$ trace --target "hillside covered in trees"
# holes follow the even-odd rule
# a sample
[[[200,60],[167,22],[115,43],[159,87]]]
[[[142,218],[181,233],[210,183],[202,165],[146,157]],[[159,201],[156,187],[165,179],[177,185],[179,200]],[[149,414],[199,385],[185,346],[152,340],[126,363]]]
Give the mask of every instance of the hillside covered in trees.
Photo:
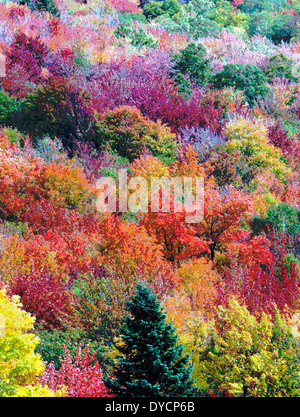
[[[300,0],[164,0],[154,1],[116,0],[0,0],[0,397],[161,397],[300,397]],[[148,190],[154,181],[170,185],[175,178],[179,185],[189,180],[194,193],[202,180],[201,220],[187,222],[187,195],[180,200],[175,185],[169,188],[169,206],[165,211],[162,204],[155,210],[141,190]],[[105,206],[112,196],[102,199],[99,180],[116,186],[112,210],[100,210],[100,199]],[[129,189],[125,205],[121,183],[125,179]],[[155,203],[162,203],[163,184]]]

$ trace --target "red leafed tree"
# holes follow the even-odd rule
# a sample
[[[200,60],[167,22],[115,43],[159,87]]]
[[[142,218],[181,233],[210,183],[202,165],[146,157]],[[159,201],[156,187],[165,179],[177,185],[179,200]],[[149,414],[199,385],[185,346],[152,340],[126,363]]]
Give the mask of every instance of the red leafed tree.
[[[43,322],[46,327],[51,328],[59,328],[63,322],[71,317],[71,297],[67,290],[65,285],[59,277],[55,276],[45,269],[39,272],[33,271],[17,275],[9,285],[8,290],[9,294],[19,295],[24,310],[30,313],[35,317],[37,322]]]
[[[251,201],[248,195],[242,192],[237,190],[230,186],[225,190],[218,190],[212,187],[205,187],[204,204],[204,218],[202,222],[194,225],[197,232],[196,236],[197,236],[209,242],[210,257],[213,262],[217,249],[219,249],[225,244],[230,241],[233,233],[240,229],[243,221],[251,210]]]
[[[273,232],[269,232],[268,236],[258,236],[251,239],[246,243],[236,246],[235,251],[230,250],[228,256],[230,258],[230,264],[223,274],[223,286],[220,292],[221,297],[220,302],[225,302],[229,295],[233,293],[241,298],[246,304],[249,310],[254,313],[263,311],[269,314],[274,314],[274,305],[276,304],[280,311],[284,311],[287,307],[292,310],[299,307],[298,299],[299,289],[299,268],[295,260],[291,255],[289,247],[289,236],[277,235]]]
[[[185,222],[186,213],[182,212],[183,213],[148,213],[141,219],[140,224],[145,226],[146,229],[151,236],[155,236],[158,243],[162,245],[165,258],[172,262],[188,259],[192,256],[203,254],[209,250],[207,243],[196,236],[196,230]]]
[[[232,242],[229,242],[226,246],[226,254],[228,258],[227,263],[232,264],[235,262],[242,267],[251,267],[254,265],[260,265],[271,266],[273,261],[273,254],[270,249],[269,245],[269,241],[265,235],[254,236],[253,238],[250,238],[250,231],[237,231],[236,234],[232,234]]]
[[[59,370],[55,370],[53,363],[49,364],[40,379],[41,383],[46,385],[55,390],[64,385],[67,389],[67,397],[112,397],[108,394],[102,379],[102,372],[97,361],[94,364],[95,356],[90,354],[89,347],[86,347],[82,353],[80,345],[78,348],[76,358],[72,358],[69,351],[65,348],[65,355]]]
[[[250,312],[254,313],[263,311],[269,314],[274,314],[274,306],[276,305],[280,311],[284,311],[287,307],[293,309],[298,307],[297,301],[299,290],[299,274],[297,270],[296,265],[291,262],[289,266],[283,263],[275,269],[274,267],[264,269],[263,267],[257,264],[251,268],[244,267],[234,271],[226,271],[224,275],[226,294],[223,293],[220,301],[224,302],[229,294],[233,293],[241,297],[246,304]]]

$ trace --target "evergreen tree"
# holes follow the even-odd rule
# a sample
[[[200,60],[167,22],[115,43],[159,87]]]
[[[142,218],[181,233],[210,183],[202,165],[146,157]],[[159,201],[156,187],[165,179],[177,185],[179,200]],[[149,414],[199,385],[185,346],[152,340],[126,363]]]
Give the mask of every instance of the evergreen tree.
[[[20,4],[23,5],[27,4],[31,10],[46,11],[47,11],[55,16],[59,17],[60,15],[59,9],[58,9],[54,0],[20,0]]]
[[[138,282],[136,294],[126,305],[129,314],[124,319],[121,336],[117,348],[121,354],[116,364],[113,375],[104,381],[107,388],[114,394],[120,397],[126,396],[143,397],[196,396],[196,390],[193,386],[194,382],[191,377],[191,368],[188,355],[183,354],[183,345],[178,343],[178,337],[173,326],[167,322],[161,306],[155,295],[145,286]]]

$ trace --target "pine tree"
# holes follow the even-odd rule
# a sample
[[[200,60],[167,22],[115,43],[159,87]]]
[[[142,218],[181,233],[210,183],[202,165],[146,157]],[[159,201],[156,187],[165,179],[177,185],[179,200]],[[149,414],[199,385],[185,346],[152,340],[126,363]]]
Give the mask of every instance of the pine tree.
[[[193,386],[193,380],[191,376],[192,368],[189,362],[189,356],[183,353],[183,345],[178,343],[178,337],[172,324],[167,323],[165,314],[158,300],[151,290],[138,282],[136,293],[126,306],[129,313],[124,319],[121,331],[120,342],[116,346],[121,355],[118,358],[113,375],[104,380],[106,387],[115,395],[121,397],[131,396],[142,397],[196,396],[196,390]]]

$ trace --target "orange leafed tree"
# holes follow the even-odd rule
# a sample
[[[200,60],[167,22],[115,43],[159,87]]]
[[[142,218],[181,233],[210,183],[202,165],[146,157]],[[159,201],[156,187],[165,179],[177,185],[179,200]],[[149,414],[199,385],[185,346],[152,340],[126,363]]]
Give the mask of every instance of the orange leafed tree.
[[[202,257],[197,259],[191,259],[184,263],[182,263],[177,271],[177,284],[176,286],[177,290],[182,291],[187,294],[190,300],[192,310],[196,311],[200,311],[203,313],[212,310],[216,304],[217,298],[217,287],[220,277],[218,273],[214,268],[212,262],[206,258]]]

